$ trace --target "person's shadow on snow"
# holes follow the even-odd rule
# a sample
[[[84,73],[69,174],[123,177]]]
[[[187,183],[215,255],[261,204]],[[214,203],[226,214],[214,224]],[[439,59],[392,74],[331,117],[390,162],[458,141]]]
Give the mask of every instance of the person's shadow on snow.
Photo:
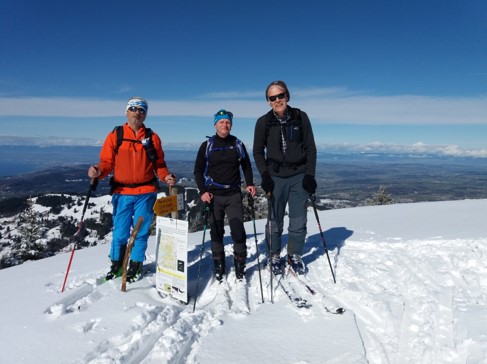
[[[345,227],[336,227],[329,229],[323,233],[324,237],[324,243],[320,233],[308,236],[304,248],[305,253],[304,253],[302,258],[305,265],[309,264],[318,259],[325,254],[325,244],[328,251],[331,252],[337,250],[334,253],[334,259],[333,268],[335,272],[341,249],[345,244],[346,240],[353,235],[353,231],[349,230]],[[309,254],[305,252],[309,250]]]

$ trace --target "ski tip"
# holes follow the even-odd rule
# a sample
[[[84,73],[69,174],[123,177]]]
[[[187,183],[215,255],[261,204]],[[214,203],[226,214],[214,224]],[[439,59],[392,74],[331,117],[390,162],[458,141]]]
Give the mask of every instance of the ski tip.
[[[331,309],[327,307],[325,307],[326,311],[332,314],[343,314],[345,311],[346,310],[342,307],[340,307],[336,309]]]

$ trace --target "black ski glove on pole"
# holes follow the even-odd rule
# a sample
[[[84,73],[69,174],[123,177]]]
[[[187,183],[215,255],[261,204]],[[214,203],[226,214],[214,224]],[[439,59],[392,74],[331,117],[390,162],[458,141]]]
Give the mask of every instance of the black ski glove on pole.
[[[302,184],[303,188],[310,194],[314,194],[316,190],[317,186],[316,180],[315,180],[314,176],[307,174],[306,174],[303,179]]]
[[[272,193],[274,188],[274,182],[268,172],[264,172],[262,175],[262,180],[261,185],[262,189],[266,192],[266,194]]]

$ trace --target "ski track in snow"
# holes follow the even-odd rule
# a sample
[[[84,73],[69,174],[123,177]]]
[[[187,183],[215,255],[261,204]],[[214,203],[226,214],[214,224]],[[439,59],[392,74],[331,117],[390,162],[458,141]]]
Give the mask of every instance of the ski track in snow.
[[[93,352],[76,363],[177,363],[186,361],[198,340],[223,323],[222,319],[226,314],[241,320],[251,314],[251,308],[258,304],[256,300],[249,300],[248,293],[253,282],[237,282],[234,272],[230,270],[221,284],[210,278],[206,287],[201,287],[194,314],[192,299],[187,306],[169,297],[161,297],[153,286],[149,294],[153,301],[160,301],[160,305],[138,302],[127,310],[134,309],[140,311],[124,331],[108,340],[98,344]],[[103,275],[94,277],[76,277],[68,287],[67,296],[55,303],[45,310],[46,314],[55,319],[89,310],[94,305],[108,304],[109,300],[120,291],[121,278],[103,283]],[[102,318],[88,321],[80,327],[74,329],[85,334],[101,325]],[[154,273],[147,272],[143,279],[154,279]],[[138,286],[137,282],[128,286],[128,295],[131,288]]]
[[[487,269],[485,255],[486,241],[475,241],[461,240],[447,241],[439,239],[434,241],[410,241],[391,244],[349,242],[342,248],[337,268],[337,287],[329,286],[329,291],[355,312],[369,361],[375,363],[453,363],[466,362],[467,357],[460,357],[458,352],[468,352],[475,348],[468,348],[471,344],[455,330],[455,325],[463,325],[453,321],[453,311],[463,310],[470,305],[487,305]],[[383,296],[385,291],[390,297],[386,305]],[[374,299],[374,293],[383,297],[379,300]],[[326,268],[323,264],[320,269],[326,274]],[[388,357],[386,353],[397,353],[392,357]]]
[[[326,307],[334,299],[347,310],[343,315],[353,315],[362,341],[367,362],[374,363],[448,363],[468,362],[469,356],[479,350],[475,342],[463,336],[462,325],[468,325],[468,319],[457,322],[453,321],[454,312],[463,311],[470,305],[487,305],[487,241],[449,240],[436,239],[428,241],[400,241],[396,243],[364,242],[347,241],[340,249],[329,251],[338,284],[334,284],[328,262],[322,248],[311,247],[303,257],[309,268],[306,280],[317,292],[312,296],[303,285],[294,283],[293,288],[310,303],[310,308],[296,308],[278,286],[276,278],[273,282],[273,301],[285,300],[304,321],[318,315],[328,315]],[[168,298],[161,298],[153,286],[147,293],[154,303],[138,302],[125,309],[138,312],[119,334],[96,345],[94,350],[76,363],[194,363],[193,358],[202,339],[223,324],[227,315],[240,319],[248,317],[262,304],[256,259],[247,263],[247,282],[236,282],[232,264],[227,269],[228,276],[220,284],[211,278],[201,286],[194,314],[192,299],[187,306]],[[69,288],[68,295],[47,309],[46,314],[55,319],[89,310],[92,306],[107,304],[120,289],[118,280],[100,285],[99,276],[77,277]],[[104,318],[91,318],[75,330],[84,333],[100,329]],[[270,278],[268,269],[262,266],[261,271],[265,300],[270,301]],[[154,273],[148,271],[144,279],[154,280]],[[226,246],[227,257],[231,255],[231,246]],[[255,248],[249,247],[249,255],[255,255]],[[385,291],[390,300],[384,302]],[[128,287],[133,288],[137,288],[137,282]],[[479,352],[479,358],[486,353]]]

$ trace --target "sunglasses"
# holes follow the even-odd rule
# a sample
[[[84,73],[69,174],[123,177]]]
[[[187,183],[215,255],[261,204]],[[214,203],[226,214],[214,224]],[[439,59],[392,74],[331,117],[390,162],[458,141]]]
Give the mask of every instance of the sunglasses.
[[[233,119],[233,113],[225,110],[222,110],[218,112],[214,115],[216,116],[221,115],[227,115],[231,118]]]
[[[286,93],[280,93],[280,94],[272,96],[269,96],[268,99],[272,102],[276,101],[276,99],[283,99],[286,95]]]
[[[146,114],[146,110],[142,108],[134,107],[136,106],[131,106],[130,108],[129,106],[129,110],[133,112],[137,112],[141,114]]]

